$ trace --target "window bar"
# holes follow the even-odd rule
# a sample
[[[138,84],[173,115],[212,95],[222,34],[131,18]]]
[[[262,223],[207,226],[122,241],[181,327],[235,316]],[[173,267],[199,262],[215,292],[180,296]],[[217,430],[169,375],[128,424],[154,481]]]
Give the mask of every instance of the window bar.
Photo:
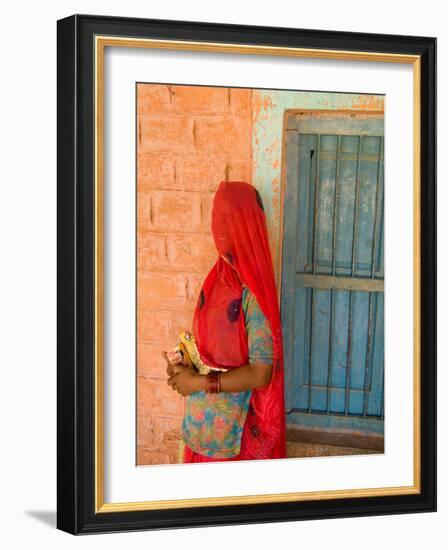
[[[372,318],[373,316],[372,309],[373,311],[372,302],[375,297],[375,305],[377,305],[377,301],[378,293],[369,292],[368,317],[368,330],[366,350],[366,361],[364,382],[363,395],[363,416],[366,417],[367,416],[367,412],[369,400],[368,388],[369,378],[371,371],[372,354],[373,344],[374,335],[372,335],[375,325],[372,328]],[[377,307],[375,307],[375,312],[377,311]]]
[[[381,217],[381,230],[379,231],[380,237],[380,244],[378,256],[378,270],[380,277],[384,278],[384,266],[385,265],[381,266],[381,257],[384,251],[383,249],[384,245],[384,138],[383,141],[382,154],[381,167],[382,177],[380,178],[381,190],[382,190],[380,207]]]
[[[337,212],[338,201],[337,200],[337,195],[339,172],[340,146],[340,136],[338,134],[337,139],[336,167],[335,178],[334,195],[333,212],[333,226],[332,249],[332,275],[335,276],[336,274],[336,244]]]
[[[384,278],[384,262],[382,266],[381,263],[381,258],[384,254],[384,235],[382,231],[381,234],[381,240],[379,252],[378,257],[378,264],[379,278],[385,279]],[[384,226],[384,213],[383,215],[383,228]]]
[[[371,279],[375,279],[376,250],[377,246],[378,219],[379,209],[379,201],[381,193],[379,188],[381,184],[381,177],[382,155],[382,149],[383,139],[380,135],[379,152],[378,167],[377,172],[377,176],[375,190],[375,206],[374,223],[372,243],[371,264]]]
[[[340,134],[337,137],[336,162],[335,180],[334,189],[333,216],[332,254],[332,275],[335,276],[336,272],[336,239],[337,217],[337,195],[339,171],[340,147],[341,143]],[[333,325],[333,310],[334,290],[330,288],[330,317],[329,340],[328,365],[327,372],[327,382],[326,405],[326,413],[329,414],[330,410],[330,399],[331,395],[332,373],[333,351],[332,335]]]
[[[344,411],[345,415],[348,415],[349,397],[349,382],[350,378],[351,356],[352,327],[352,298],[353,292],[349,290],[348,320],[347,348],[346,370],[345,391],[345,404]]]
[[[383,243],[384,235],[383,236],[384,227],[384,178],[380,176],[380,190],[378,218],[378,229],[377,234],[378,238],[374,261],[375,267],[375,274],[376,278],[384,278],[384,265],[382,270],[381,262],[381,258],[383,250],[384,242]],[[385,172],[384,171],[384,164],[382,161],[381,166],[381,173]]]
[[[314,194],[314,200],[313,223],[313,237],[312,260],[312,273],[315,274],[316,272],[316,254],[317,246],[316,231],[318,219],[318,196],[319,174],[320,152],[320,139],[321,137],[319,133],[317,136],[318,142],[317,142],[316,165],[313,184]]]
[[[357,227],[358,209],[358,196],[359,188],[360,158],[361,154],[362,140],[363,137],[362,134],[359,138],[357,157],[356,177],[355,186],[354,211],[353,227],[352,238],[352,271],[351,276],[355,278],[355,268],[356,246]]]
[[[348,415],[349,397],[349,383],[350,379],[351,357],[352,325],[352,299],[353,291],[349,291],[348,322],[347,349],[346,368],[345,393],[345,415]],[[360,165],[360,159],[362,143],[362,136],[359,137],[357,156],[356,176],[355,187],[354,210],[354,214],[352,236],[352,259],[351,276],[355,278],[355,253],[356,249],[355,245],[356,239],[357,211]]]
[[[382,375],[382,386],[381,405],[381,419],[384,420],[384,403],[385,383],[384,364],[383,362]]]
[[[310,291],[310,318],[309,333],[308,370],[308,392],[307,401],[308,399],[307,407],[307,411],[311,413],[311,405],[312,367],[312,359],[313,337],[313,325],[315,304],[314,295],[314,290],[311,286]]]
[[[332,373],[333,351],[332,335],[333,323],[333,295],[334,291],[332,287],[330,290],[330,315],[329,340],[328,362],[327,377],[326,404],[326,413],[329,414],[330,410],[330,398],[332,379]]]
[[[366,361],[363,402],[363,416],[366,417],[368,408],[369,397],[368,390],[368,384],[371,368],[373,341],[375,334],[376,325],[372,328],[372,298],[375,298],[375,311],[377,311],[378,294],[376,292],[373,297],[371,291],[369,294],[369,309],[368,332],[366,354]],[[375,186],[375,206],[374,223],[372,240],[371,263],[371,279],[375,279],[375,269],[376,257],[375,255],[377,243],[378,221],[380,191],[381,173],[382,147],[383,139],[381,135],[379,138],[379,146],[378,161],[377,176]],[[374,331],[373,337],[372,335],[372,331]]]

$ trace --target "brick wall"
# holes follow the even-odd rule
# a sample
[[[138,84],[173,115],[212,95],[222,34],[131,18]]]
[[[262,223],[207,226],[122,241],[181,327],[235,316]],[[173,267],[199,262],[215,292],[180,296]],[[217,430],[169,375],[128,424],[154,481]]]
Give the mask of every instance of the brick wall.
[[[137,465],[178,462],[179,428],[183,412],[183,399],[166,385],[165,363],[160,354],[174,345],[178,334],[183,328],[191,328],[192,315],[201,283],[217,257],[210,230],[212,200],[217,186],[222,179],[251,181],[251,90],[241,89],[139,84],[137,90],[137,115],[138,119],[137,168],[137,375]]]

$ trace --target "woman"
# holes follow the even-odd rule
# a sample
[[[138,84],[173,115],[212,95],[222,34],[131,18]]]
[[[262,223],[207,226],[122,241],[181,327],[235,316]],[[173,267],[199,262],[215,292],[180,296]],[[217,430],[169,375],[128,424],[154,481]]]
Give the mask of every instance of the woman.
[[[246,182],[221,182],[214,199],[212,215],[212,233],[220,256],[204,281],[194,313],[193,332],[200,359],[209,367],[220,369],[205,376],[186,368],[175,373],[172,363],[168,365],[169,385],[187,398],[186,412],[182,426],[182,437],[185,443],[184,462],[200,462],[226,460],[285,458],[285,431],[282,336],[277,294],[262,202],[258,191]]]

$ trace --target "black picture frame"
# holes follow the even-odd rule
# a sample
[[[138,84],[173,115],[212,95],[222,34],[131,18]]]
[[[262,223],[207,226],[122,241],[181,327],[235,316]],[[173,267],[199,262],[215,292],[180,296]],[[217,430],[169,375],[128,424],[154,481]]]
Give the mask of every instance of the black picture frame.
[[[254,523],[436,511],[436,38],[265,27],[82,15],[75,15],[58,21],[58,87],[57,91],[58,137],[58,244],[57,249],[58,305],[57,460],[57,527],[72,534]],[[95,202],[94,183],[94,38],[98,35],[269,46],[412,55],[419,56],[421,76],[420,99],[420,180],[421,254],[420,258],[421,302],[420,329],[421,392],[420,441],[421,473],[419,494],[396,495],[290,502],[278,502],[151,510],[120,511],[95,513],[95,468],[94,313],[95,307],[94,260]]]

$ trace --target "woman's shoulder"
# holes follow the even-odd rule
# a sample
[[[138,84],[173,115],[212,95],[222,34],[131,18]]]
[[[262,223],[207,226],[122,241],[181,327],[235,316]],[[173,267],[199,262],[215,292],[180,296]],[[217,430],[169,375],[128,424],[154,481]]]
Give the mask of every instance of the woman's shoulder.
[[[270,363],[273,357],[272,344],[272,338],[269,321],[262,311],[259,305],[255,294],[245,287],[242,296],[242,308],[244,313],[246,330],[247,331],[249,352],[249,363]]]
[[[242,296],[242,308],[244,313],[246,314],[249,310],[250,308],[254,306],[254,304],[258,304],[257,300],[254,293],[245,285],[243,285]]]
[[[255,318],[259,320],[264,320],[265,317],[260,307],[257,299],[255,295],[247,286],[243,286],[242,299],[242,309],[244,314],[246,318],[246,321],[251,318]]]

